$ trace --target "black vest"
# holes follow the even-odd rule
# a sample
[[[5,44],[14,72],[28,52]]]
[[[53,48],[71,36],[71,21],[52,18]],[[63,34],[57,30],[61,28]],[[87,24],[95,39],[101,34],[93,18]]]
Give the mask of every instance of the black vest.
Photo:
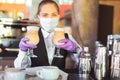
[[[43,35],[41,31],[41,28],[39,31],[39,35],[40,41],[37,45],[37,48],[34,49],[33,52],[37,57],[31,58],[32,63],[31,67],[42,66],[49,66],[50,65],[48,61],[47,51],[45,45]],[[56,66],[62,69],[66,68],[65,67],[65,61],[66,57],[68,54],[68,52],[66,50],[60,49],[60,54],[64,56],[63,58],[55,58],[54,56],[52,63],[53,66]],[[55,53],[53,54],[56,54],[57,47],[56,49],[55,47]],[[67,37],[67,34],[65,34],[65,37]]]

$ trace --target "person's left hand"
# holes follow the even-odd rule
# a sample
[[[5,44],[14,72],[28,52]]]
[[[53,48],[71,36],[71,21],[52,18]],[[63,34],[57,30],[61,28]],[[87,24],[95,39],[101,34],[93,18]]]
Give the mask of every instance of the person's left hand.
[[[63,40],[59,40],[58,42],[63,43],[65,43],[61,45],[57,45],[57,48],[61,48],[71,52],[75,51],[76,47],[76,44],[72,41],[69,39],[61,39]]]

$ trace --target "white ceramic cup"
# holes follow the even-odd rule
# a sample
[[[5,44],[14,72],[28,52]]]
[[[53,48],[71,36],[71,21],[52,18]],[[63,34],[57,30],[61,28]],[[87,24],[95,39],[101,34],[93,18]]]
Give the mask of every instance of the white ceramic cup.
[[[37,71],[36,73],[39,78],[46,80],[57,80],[59,76],[59,69],[57,67],[53,66],[48,66],[50,67],[46,67]]]
[[[4,80],[25,80],[25,73],[19,70],[20,69],[11,68],[7,68],[5,71]]]

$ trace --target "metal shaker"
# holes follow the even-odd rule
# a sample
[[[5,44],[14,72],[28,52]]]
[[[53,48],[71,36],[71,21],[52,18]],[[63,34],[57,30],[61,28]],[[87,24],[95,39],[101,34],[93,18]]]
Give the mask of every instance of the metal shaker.
[[[85,80],[89,80],[89,74],[91,70],[91,58],[89,53],[88,52],[89,48],[88,50],[88,47],[84,47],[84,56],[80,57],[79,60],[79,76],[83,78]]]
[[[95,61],[94,70],[95,76],[97,80],[100,80],[106,76],[106,47],[102,46],[97,48],[99,49],[98,50]]]
[[[118,54],[116,54],[112,55],[112,59],[111,63],[112,61],[111,68],[111,78],[115,79],[113,78],[119,78],[120,80],[120,53]]]

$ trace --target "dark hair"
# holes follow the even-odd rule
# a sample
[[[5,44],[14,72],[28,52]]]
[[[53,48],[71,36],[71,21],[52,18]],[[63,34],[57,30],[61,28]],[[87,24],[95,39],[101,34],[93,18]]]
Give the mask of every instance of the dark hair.
[[[55,1],[51,0],[42,0],[39,4],[38,6],[38,10],[36,15],[38,15],[40,11],[42,6],[46,4],[54,4],[58,12],[59,15],[60,10],[59,12],[59,7],[57,3]]]

